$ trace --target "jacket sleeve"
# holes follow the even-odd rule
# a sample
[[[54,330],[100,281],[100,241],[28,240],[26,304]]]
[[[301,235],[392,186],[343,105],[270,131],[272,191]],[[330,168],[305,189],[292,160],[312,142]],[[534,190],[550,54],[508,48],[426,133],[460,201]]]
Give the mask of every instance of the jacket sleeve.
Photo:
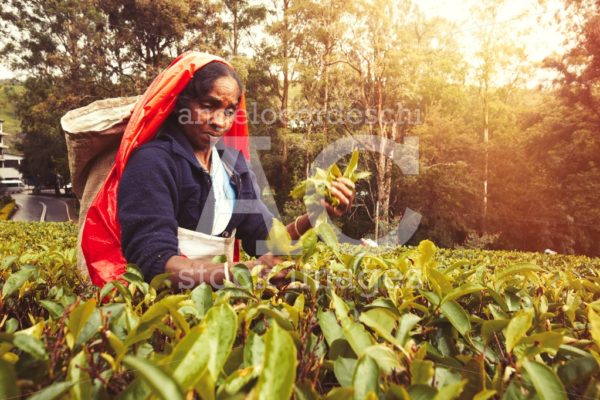
[[[172,255],[179,255],[177,233],[178,224],[176,219],[178,203],[177,182],[177,172],[175,164],[166,151],[155,147],[141,147],[131,155],[123,173],[118,190],[118,217],[121,228],[121,245],[123,254],[128,262],[136,264],[142,271],[146,280],[150,281],[154,276],[165,271],[165,263]]]
[[[269,231],[272,225],[273,215],[266,206],[262,200],[260,194],[261,193],[254,172],[249,168],[249,174],[253,192],[252,198],[254,206],[246,215],[242,222],[237,228],[236,235],[242,242],[243,249],[251,256],[260,256],[267,252],[266,243],[262,246],[260,242],[266,241],[268,236]]]

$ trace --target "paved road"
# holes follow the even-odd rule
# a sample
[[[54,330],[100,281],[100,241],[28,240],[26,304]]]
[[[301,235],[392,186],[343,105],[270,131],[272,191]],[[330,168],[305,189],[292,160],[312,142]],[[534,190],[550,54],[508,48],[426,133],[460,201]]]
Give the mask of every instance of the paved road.
[[[12,195],[19,208],[11,220],[20,221],[40,221],[57,222],[66,221],[76,217],[69,212],[67,202],[70,199],[62,199],[49,196],[35,195],[21,193]]]

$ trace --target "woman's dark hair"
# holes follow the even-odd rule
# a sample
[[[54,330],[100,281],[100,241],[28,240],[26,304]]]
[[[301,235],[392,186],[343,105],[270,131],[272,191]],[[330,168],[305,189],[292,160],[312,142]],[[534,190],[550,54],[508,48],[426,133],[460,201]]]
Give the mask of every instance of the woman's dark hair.
[[[231,77],[235,79],[238,85],[241,97],[243,86],[240,78],[235,70],[223,62],[214,61],[207,64],[195,73],[191,80],[180,94],[177,102],[176,109],[181,109],[186,107],[187,103],[190,99],[197,99],[201,97],[212,90],[215,81],[223,77]]]

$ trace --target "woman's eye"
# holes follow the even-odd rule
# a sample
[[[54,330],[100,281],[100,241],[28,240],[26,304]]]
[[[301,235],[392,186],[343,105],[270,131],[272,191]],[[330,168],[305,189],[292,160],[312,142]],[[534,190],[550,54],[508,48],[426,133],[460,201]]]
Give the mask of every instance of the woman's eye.
[[[231,108],[227,108],[225,111],[225,115],[228,116],[233,116],[235,112],[235,109]]]

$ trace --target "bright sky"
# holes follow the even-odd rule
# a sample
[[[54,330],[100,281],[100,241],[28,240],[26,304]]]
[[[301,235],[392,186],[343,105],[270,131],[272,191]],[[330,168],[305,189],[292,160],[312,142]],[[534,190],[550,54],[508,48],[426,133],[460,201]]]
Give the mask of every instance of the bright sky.
[[[563,0],[507,0],[500,10],[497,18],[499,30],[507,32],[513,42],[525,47],[528,60],[533,65],[538,65],[545,58],[555,53],[562,53],[564,37],[560,26],[554,19],[555,14],[564,9]],[[418,5],[428,17],[439,16],[455,22],[458,27],[456,35],[462,51],[470,61],[474,62],[475,56],[478,46],[478,37],[482,29],[482,23],[474,19],[471,12],[471,8],[485,0],[419,0]],[[552,72],[547,70],[536,70],[531,85],[543,83],[554,76]]]
[[[505,6],[501,8],[498,18],[500,26],[515,35],[516,42],[525,45],[529,59],[532,63],[538,63],[548,56],[555,52],[560,52],[563,38],[560,28],[554,20],[554,14],[563,8],[563,0],[507,0]],[[474,60],[474,53],[477,47],[477,38],[482,24],[473,19],[470,11],[478,2],[487,0],[420,0],[417,2],[428,17],[439,16],[457,22],[457,38],[467,59]],[[548,71],[537,71],[535,75],[535,83],[542,83],[553,75]],[[0,79],[10,78],[16,75],[0,62]],[[518,35],[523,31],[527,31],[527,35]]]
[[[0,64],[0,79],[7,79],[12,78],[15,76],[13,72],[8,69],[7,67],[2,64]]]

